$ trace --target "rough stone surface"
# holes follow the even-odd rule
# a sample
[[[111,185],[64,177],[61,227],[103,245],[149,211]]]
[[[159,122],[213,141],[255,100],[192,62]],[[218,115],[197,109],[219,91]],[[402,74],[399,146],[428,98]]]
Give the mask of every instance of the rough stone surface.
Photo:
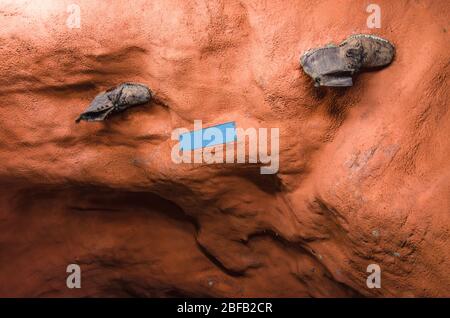
[[[376,1],[382,8],[382,29],[371,30],[366,27],[366,1],[172,1],[77,1],[81,9],[81,29],[66,28],[67,7],[72,1],[18,1],[0,3],[0,232],[0,296],[444,296],[450,296],[450,206],[449,71],[450,49],[448,18],[450,14],[449,1]],[[280,172],[276,175],[260,175],[258,166],[238,164],[232,165],[174,164],[170,159],[172,129],[179,127],[192,128],[194,119],[202,119],[205,126],[234,120],[239,127],[280,127]],[[390,40],[396,47],[395,63],[377,72],[360,74],[354,86],[346,90],[315,89],[298,64],[300,53],[328,42],[338,43],[351,34],[373,33]],[[74,120],[98,92],[127,81],[147,84],[162,103],[130,109],[104,122],[76,125]],[[66,265],[77,262],[82,268],[82,289],[66,289]],[[367,266],[374,262],[382,268],[382,289],[366,288]]]

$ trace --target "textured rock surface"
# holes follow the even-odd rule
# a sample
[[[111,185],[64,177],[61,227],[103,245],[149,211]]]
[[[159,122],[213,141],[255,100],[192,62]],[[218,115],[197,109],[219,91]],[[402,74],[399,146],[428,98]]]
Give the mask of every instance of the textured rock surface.
[[[366,29],[366,1],[175,1],[125,1],[77,1],[81,8],[81,29],[66,28],[68,1],[0,1],[0,185],[0,296],[450,296],[449,243],[450,219],[450,123],[448,86],[450,49],[448,17],[450,13],[449,1],[376,1],[382,7],[382,29]],[[280,127],[280,172],[274,176],[259,174],[259,169],[249,165],[174,165],[170,159],[170,132],[177,127],[192,128],[194,119],[202,119],[205,126],[233,120],[241,127]],[[345,90],[317,89],[298,65],[300,53],[328,42],[340,42],[350,34],[371,33],[390,39],[396,47],[396,57],[392,65],[375,73],[362,73],[353,87]],[[125,81],[146,83],[163,103],[133,108],[104,122],[75,124],[74,120],[98,92]],[[82,289],[68,290],[65,285],[67,264],[79,263],[82,270]],[[382,268],[382,289],[366,288],[366,267],[375,262]]]

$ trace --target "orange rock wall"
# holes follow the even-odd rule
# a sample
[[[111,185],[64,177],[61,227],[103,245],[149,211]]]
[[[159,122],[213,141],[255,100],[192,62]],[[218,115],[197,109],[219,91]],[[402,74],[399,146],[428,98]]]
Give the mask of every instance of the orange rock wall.
[[[81,29],[71,29],[66,26],[68,1],[0,1],[0,8],[0,296],[214,296],[313,297],[336,296],[450,296],[450,198],[449,29],[450,3],[444,0],[422,1],[375,1],[381,8],[381,29],[369,29],[366,24],[368,1],[250,1],[80,1]],[[170,158],[172,130],[179,127],[193,128],[194,119],[202,119],[204,127],[234,120],[238,127],[276,127],[280,129],[280,169],[277,175],[261,175],[257,164],[174,164]],[[350,89],[316,89],[298,65],[301,53],[311,48],[339,42],[354,33],[376,34],[389,40],[397,47],[394,63],[383,70],[360,74]],[[155,93],[159,102],[136,107],[105,122],[75,124],[74,120],[98,92],[127,80],[147,84]],[[82,289],[66,288],[66,265],[78,263],[82,270]],[[379,264],[382,271],[382,289],[371,289],[366,287],[367,265]]]

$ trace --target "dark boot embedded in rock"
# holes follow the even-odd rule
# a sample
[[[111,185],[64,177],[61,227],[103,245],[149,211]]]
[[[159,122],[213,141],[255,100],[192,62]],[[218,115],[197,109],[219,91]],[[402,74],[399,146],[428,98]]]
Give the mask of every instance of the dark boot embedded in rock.
[[[303,69],[315,82],[315,86],[346,87],[353,85],[353,76],[361,71],[386,66],[392,62],[395,54],[395,48],[390,42],[377,36],[360,34],[351,36],[337,46],[333,44],[320,48],[310,50],[302,55],[300,62]]]
[[[78,123],[82,120],[89,121],[100,121],[104,120],[109,116],[115,113],[121,112],[132,106],[148,103],[152,98],[152,92],[146,85],[135,83],[123,83],[97,95],[86,110],[76,119],[76,123]]]

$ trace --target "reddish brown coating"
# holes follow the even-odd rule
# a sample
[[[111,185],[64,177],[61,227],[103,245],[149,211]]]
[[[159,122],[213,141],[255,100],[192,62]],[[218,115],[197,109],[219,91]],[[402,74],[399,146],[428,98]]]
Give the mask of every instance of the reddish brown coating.
[[[450,14],[449,1],[377,1],[382,10],[382,29],[367,29],[367,1],[177,1],[76,1],[81,7],[81,29],[68,29],[66,6],[73,1],[6,1],[0,4],[0,182],[0,296],[356,296],[450,296],[450,206],[449,71],[450,49],[448,18]],[[242,165],[173,164],[170,158],[172,129],[179,127],[193,128],[193,120],[202,119],[205,127],[234,120],[238,127],[280,127],[280,170],[278,175],[260,175],[258,166]],[[346,90],[316,89],[297,63],[302,52],[329,42],[339,43],[350,34],[376,34],[391,41],[396,46],[396,61],[383,70],[361,74],[354,86]],[[162,103],[136,107],[103,122],[75,125],[74,120],[98,92],[127,81],[147,84]],[[82,289],[69,290],[65,286],[67,264],[78,263],[82,271]],[[382,268],[382,289],[368,289],[366,267],[373,262]]]

